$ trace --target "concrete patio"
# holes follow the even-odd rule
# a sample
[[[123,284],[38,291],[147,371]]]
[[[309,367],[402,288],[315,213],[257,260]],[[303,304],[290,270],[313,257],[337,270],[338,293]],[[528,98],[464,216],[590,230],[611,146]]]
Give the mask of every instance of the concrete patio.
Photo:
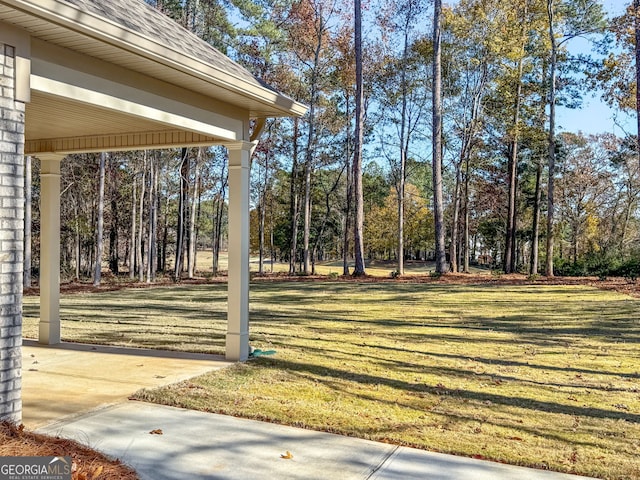
[[[142,480],[237,480],[259,477],[272,479],[411,480],[578,480],[586,478],[437,453],[349,437],[227,416],[131,401],[127,398],[140,388],[169,384],[229,365],[222,357],[184,353],[64,343],[57,346],[40,346],[32,341],[25,341],[23,362],[24,368],[24,422],[27,427],[46,434],[71,438],[120,460],[136,469]],[[281,458],[289,451],[293,458]]]
[[[32,429],[94,409],[125,401],[132,394],[142,388],[150,388],[173,383],[230,365],[220,356],[200,354],[64,343],[54,346],[43,346],[34,341],[25,340],[23,346],[23,422],[27,428]]]

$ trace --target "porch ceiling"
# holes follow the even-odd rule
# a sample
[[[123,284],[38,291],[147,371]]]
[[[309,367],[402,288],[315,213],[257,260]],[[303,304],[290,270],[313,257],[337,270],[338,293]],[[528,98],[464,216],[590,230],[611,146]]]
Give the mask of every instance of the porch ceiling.
[[[120,150],[177,145],[207,145],[248,140],[249,118],[304,115],[306,107],[265,85],[246,70],[141,0],[0,0],[0,21],[29,36],[31,70],[29,86],[31,97],[26,106],[25,154],[50,152],[69,153],[83,151]]]
[[[124,132],[135,133],[167,129],[154,122],[144,120],[137,117],[127,116],[115,111],[74,101],[63,97],[32,91],[31,102],[26,105],[26,116],[28,120],[26,133],[27,141],[37,139],[52,139],[69,137],[69,132],[73,132],[75,137],[86,137],[101,134],[109,135],[120,134]]]
[[[144,148],[167,148],[179,145],[184,146],[212,145],[225,142],[225,139],[200,134],[182,129],[168,127],[164,124],[125,114],[110,109],[79,102],[66,98],[32,91],[31,102],[26,105],[25,154],[36,155],[40,153],[53,152],[63,153],[112,151],[117,150],[134,150]]]

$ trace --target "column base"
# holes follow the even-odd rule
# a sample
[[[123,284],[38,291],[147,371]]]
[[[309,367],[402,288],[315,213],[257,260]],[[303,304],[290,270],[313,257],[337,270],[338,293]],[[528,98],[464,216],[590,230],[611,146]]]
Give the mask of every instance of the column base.
[[[226,351],[225,356],[228,361],[244,361],[248,359],[249,353],[249,333],[243,333],[239,334],[233,333],[227,333],[226,338]]]
[[[45,345],[56,345],[61,343],[61,339],[60,326],[59,322],[55,323],[45,322],[41,321],[39,324],[39,332],[38,343]]]

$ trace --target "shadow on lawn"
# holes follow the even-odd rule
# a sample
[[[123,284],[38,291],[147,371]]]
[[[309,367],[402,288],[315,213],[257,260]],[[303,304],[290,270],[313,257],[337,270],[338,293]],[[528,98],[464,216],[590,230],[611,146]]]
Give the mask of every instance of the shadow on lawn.
[[[640,301],[629,299],[603,300],[601,291],[585,287],[525,286],[512,287],[492,284],[471,285],[395,284],[391,287],[386,284],[358,284],[346,286],[337,283],[288,284],[260,284],[254,286],[254,295],[261,306],[252,310],[258,318],[285,319],[298,323],[314,320],[342,320],[395,328],[429,326],[441,328],[460,328],[514,333],[549,342],[556,341],[549,335],[560,336],[585,335],[640,342]],[[379,319],[363,319],[358,309],[360,304],[391,305],[390,315]],[[307,307],[318,303],[329,304],[349,304],[349,310],[326,311]],[[466,307],[455,299],[460,295],[469,295],[474,299],[465,301],[471,305],[471,311],[460,313]],[[558,288],[563,288],[563,298],[550,300],[549,295]],[[525,313],[509,313],[509,307],[524,307]],[[359,295],[368,296],[345,300],[350,290]],[[270,306],[280,309],[284,305],[290,308],[285,312],[275,312]],[[429,302],[437,306],[436,311],[428,311]]]
[[[629,421],[628,422],[640,423],[640,415],[633,413],[596,408],[564,405],[559,403],[514,396],[510,396],[452,388],[452,389],[440,386],[431,386],[420,383],[411,383],[396,379],[359,373],[351,371],[274,358],[275,359],[260,359],[262,366],[300,374],[311,374],[317,377],[321,377],[320,382],[332,383],[335,379],[352,381],[364,385],[382,385],[408,392],[451,397],[486,404],[488,403],[537,411],[575,416]]]
[[[600,390],[610,392],[634,392],[636,388],[633,383],[629,388],[618,388],[610,385],[589,383],[579,378],[575,383],[564,383],[548,381],[539,381],[528,378],[525,374],[519,377],[507,375],[496,371],[476,372],[470,369],[463,369],[427,363],[415,363],[399,360],[389,357],[378,356],[362,351],[358,355],[389,369],[396,369],[417,374],[436,374],[441,375],[445,378],[457,378],[465,380],[485,380],[495,382],[516,382],[533,385],[579,389]],[[389,350],[419,355],[427,360],[431,358],[443,358],[453,360],[471,361],[491,367],[500,366],[537,369],[547,371],[609,376],[634,380],[640,379],[640,373],[621,373],[568,367],[561,367],[516,361],[493,359],[478,357],[468,357],[463,355],[447,354],[439,352],[414,352],[409,350],[383,346],[369,347],[374,350]],[[351,354],[340,350],[316,347],[305,345],[303,349],[316,355],[343,355],[348,358]],[[287,343],[271,342],[275,346],[287,347]]]

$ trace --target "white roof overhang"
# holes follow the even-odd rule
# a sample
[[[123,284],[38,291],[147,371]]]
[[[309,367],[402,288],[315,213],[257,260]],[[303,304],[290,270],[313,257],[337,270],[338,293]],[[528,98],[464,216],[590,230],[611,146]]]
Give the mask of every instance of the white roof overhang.
[[[207,145],[248,140],[249,119],[279,116],[302,116],[306,110],[305,106],[264,85],[243,68],[163,15],[139,0],[0,0],[0,37],[10,37],[18,46],[18,56],[29,68],[26,102],[25,154],[47,152],[70,153],[84,151],[123,150],[180,145]]]

